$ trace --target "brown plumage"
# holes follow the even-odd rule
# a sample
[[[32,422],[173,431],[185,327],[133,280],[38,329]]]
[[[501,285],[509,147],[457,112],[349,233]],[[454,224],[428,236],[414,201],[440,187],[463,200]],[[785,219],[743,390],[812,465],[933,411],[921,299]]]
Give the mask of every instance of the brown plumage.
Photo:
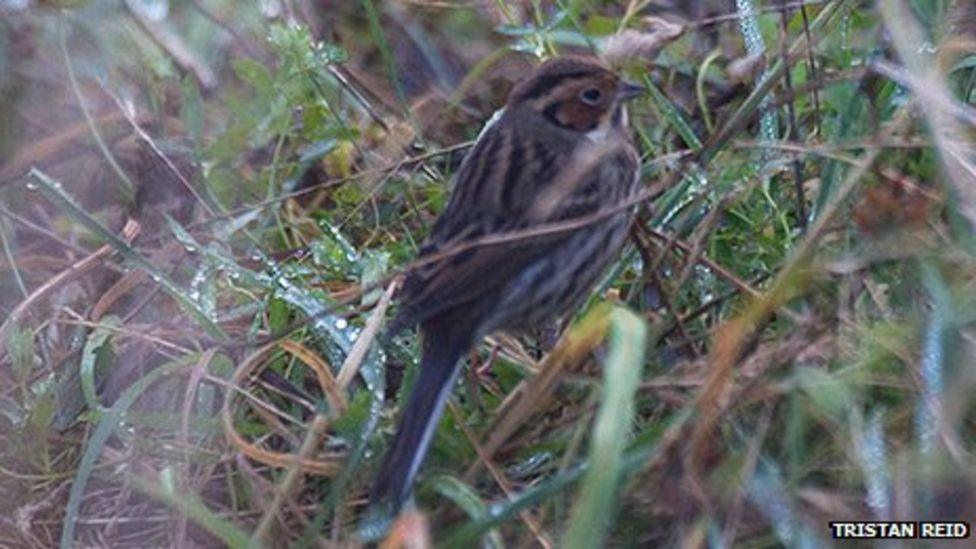
[[[487,125],[458,170],[452,195],[420,253],[421,257],[444,257],[410,273],[400,295],[401,311],[389,329],[393,333],[409,325],[420,324],[423,340],[421,369],[397,433],[373,486],[372,501],[385,502],[398,509],[407,499],[460,366],[460,359],[481,337],[495,331],[535,327],[578,306],[616,257],[625,240],[632,213],[625,208],[578,229],[479,246],[451,255],[451,248],[484,237],[582,217],[621,204],[637,190],[639,158],[630,140],[623,101],[636,96],[641,88],[624,82],[606,66],[592,58],[572,56],[546,61],[512,90],[504,109]]]

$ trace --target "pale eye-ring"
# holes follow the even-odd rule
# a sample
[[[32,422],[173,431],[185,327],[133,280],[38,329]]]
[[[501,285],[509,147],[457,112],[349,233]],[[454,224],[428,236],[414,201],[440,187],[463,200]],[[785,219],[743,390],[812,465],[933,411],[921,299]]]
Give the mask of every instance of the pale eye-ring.
[[[589,87],[582,90],[579,95],[581,101],[586,104],[593,106],[599,104],[603,97],[603,93],[602,90],[596,87]]]

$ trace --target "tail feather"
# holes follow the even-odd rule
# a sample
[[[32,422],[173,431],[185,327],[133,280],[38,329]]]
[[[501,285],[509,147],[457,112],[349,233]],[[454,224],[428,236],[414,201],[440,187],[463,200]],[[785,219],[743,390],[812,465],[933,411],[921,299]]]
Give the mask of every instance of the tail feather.
[[[390,449],[387,454],[372,489],[370,498],[373,504],[390,503],[394,511],[398,511],[410,496],[416,476],[426,455],[443,411],[444,406],[460,370],[459,360],[467,348],[463,344],[442,345],[436,336],[425,339],[420,372]]]

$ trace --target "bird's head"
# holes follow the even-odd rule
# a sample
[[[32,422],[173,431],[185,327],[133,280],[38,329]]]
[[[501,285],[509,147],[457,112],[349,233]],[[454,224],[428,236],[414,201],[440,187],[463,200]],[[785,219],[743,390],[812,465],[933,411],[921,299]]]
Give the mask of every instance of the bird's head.
[[[508,99],[506,110],[531,113],[542,118],[543,122],[571,132],[587,133],[604,131],[615,126],[626,126],[626,118],[621,107],[623,102],[638,96],[645,90],[641,87],[623,80],[610,68],[595,58],[579,56],[565,56],[546,61],[534,70],[532,74],[515,86]]]

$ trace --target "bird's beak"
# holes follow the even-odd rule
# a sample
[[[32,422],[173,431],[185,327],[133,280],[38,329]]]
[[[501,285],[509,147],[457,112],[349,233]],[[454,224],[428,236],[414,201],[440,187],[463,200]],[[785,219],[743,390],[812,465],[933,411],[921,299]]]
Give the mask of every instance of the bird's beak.
[[[624,80],[620,82],[617,92],[617,101],[626,101],[640,96],[646,93],[647,89],[638,84]]]

